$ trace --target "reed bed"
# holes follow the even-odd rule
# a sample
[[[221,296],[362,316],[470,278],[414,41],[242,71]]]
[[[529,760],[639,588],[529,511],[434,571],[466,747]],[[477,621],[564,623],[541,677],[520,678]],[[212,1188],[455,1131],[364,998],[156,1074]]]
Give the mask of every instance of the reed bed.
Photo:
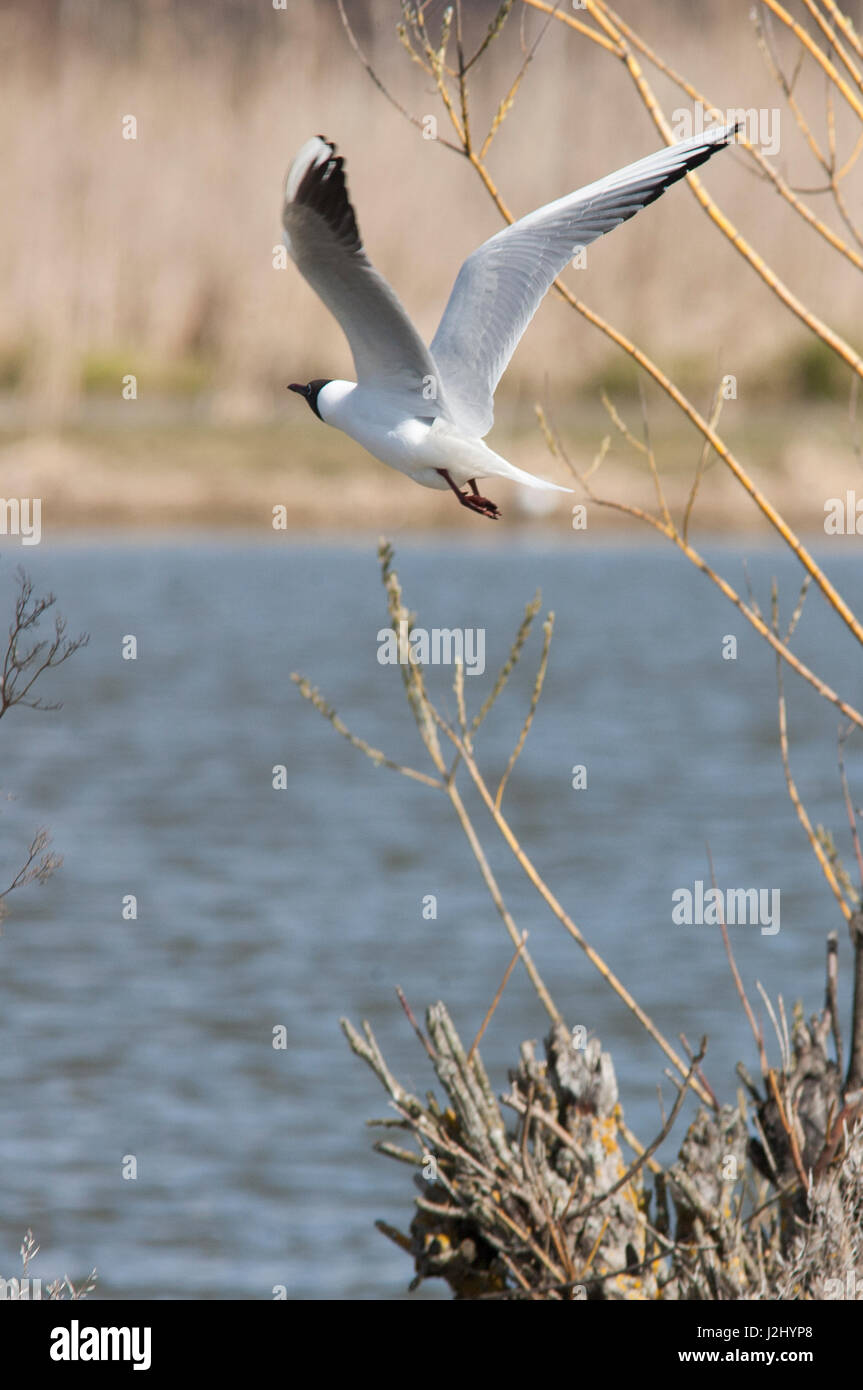
[[[499,227],[499,217],[466,165],[435,139],[426,139],[374,90],[345,37],[335,4],[293,0],[285,10],[231,5],[38,7],[12,3],[0,17],[5,76],[0,101],[6,195],[0,238],[0,383],[29,405],[31,426],[73,416],[92,391],[120,399],[122,376],[135,372],[142,404],[165,392],[192,399],[207,391],[207,409],[218,417],[261,418],[282,407],[286,380],[351,372],[341,332],[292,269],[273,269],[273,249],[280,239],[280,192],[287,163],[307,134],[322,129],[344,152],[367,246],[424,331],[431,335],[463,256]],[[693,362],[712,381],[720,341],[725,369],[751,378],[806,338],[736,262],[733,250],[711,238],[692,200],[679,189],[663,205],[591,251],[590,268],[579,276],[598,309],[668,360]],[[648,152],[662,142],[647,113],[630,105],[626,72],[590,43],[563,42],[539,9],[520,5],[471,78],[475,120],[490,121],[528,46],[547,28],[515,99],[516,120],[503,122],[488,158],[489,168],[516,215]],[[687,6],[642,0],[620,9],[722,106],[776,107],[778,94],[747,18],[748,0],[706,7],[695,21]],[[855,268],[838,261],[826,277],[768,181],[733,167],[736,156],[711,166],[708,182],[735,221],[775,252],[777,267],[819,311],[851,329]],[[551,301],[544,306],[505,380],[503,398],[529,402],[537,393],[595,389],[595,374],[613,361],[609,346]],[[443,120],[433,82],[411,70],[393,34],[401,13],[397,0],[349,1],[347,9],[380,76],[417,115]],[[806,138],[784,112],[778,165],[788,180],[812,184]],[[470,36],[481,35],[497,6],[479,3],[469,6]],[[794,89],[802,102],[819,89],[820,73],[805,70]],[[836,138],[841,144],[854,113],[836,107]],[[439,25],[446,6],[436,0],[423,8],[429,26]],[[126,115],[137,120],[137,139],[122,138]],[[849,212],[861,214],[860,195],[850,188]]]

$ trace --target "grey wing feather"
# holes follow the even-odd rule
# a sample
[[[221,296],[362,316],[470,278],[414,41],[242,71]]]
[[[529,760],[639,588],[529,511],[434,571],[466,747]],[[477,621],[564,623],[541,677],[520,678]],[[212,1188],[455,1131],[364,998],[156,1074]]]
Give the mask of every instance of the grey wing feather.
[[[548,289],[578,251],[655,201],[668,187],[707,160],[733,137],[735,125],[716,128],[692,139],[675,144],[541,208],[501,231],[478,248],[462,265],[431,347],[449,407],[458,426],[481,439],[493,425],[493,393],[520,339]]]
[[[403,401],[406,411],[429,416],[444,413],[434,361],[394,292],[370,262],[364,250],[346,185],[342,158],[335,155],[335,146],[319,136],[304,143],[288,171],[283,212],[284,243],[301,273],[342,326],[352,352],[358,385],[387,392]]]

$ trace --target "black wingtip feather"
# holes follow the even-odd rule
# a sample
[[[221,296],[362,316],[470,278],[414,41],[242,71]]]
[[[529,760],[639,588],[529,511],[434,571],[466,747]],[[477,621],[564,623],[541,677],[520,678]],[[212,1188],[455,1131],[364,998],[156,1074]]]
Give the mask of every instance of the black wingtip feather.
[[[669,187],[709,160],[716,153],[728,145],[741,127],[739,121],[733,129],[728,131],[726,136],[723,140],[714,142],[695,152],[687,158],[685,164],[671,173],[645,200],[643,206],[647,206],[658,199]]]
[[[362,243],[353,208],[348,197],[343,158],[335,154],[335,145],[322,136],[318,136],[330,149],[330,158],[320,163],[313,163],[305,173],[296,191],[294,202],[318,213],[337,237],[352,250],[361,250]]]

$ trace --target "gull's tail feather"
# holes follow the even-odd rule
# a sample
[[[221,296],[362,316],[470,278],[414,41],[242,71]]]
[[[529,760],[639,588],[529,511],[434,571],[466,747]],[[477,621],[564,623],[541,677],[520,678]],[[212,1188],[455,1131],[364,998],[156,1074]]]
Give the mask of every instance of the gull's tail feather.
[[[560,485],[539,477],[517,467],[499,456],[494,455],[494,466],[487,466],[483,470],[481,476],[487,476],[502,477],[537,490],[550,490],[571,493],[574,489]]]

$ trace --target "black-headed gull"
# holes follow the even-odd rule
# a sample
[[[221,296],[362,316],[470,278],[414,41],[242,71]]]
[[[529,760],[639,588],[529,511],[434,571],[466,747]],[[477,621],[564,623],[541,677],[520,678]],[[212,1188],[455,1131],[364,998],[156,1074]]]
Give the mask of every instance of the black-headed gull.
[[[430,488],[451,488],[461,504],[492,519],[501,515],[495,503],[479,494],[477,478],[503,477],[534,488],[570,491],[514,466],[482,442],[492,425],[494,391],[524,331],[555,278],[581,249],[638,212],[730,141],[736,128],[727,124],[666,148],[537,210],[492,236],[464,261],[431,346],[426,348],[393,290],[367,259],[347,191],[342,158],[324,137],[309,138],[296,155],[287,175],[283,219],[285,244],[298,269],[340,323],[352,352],[358,382],[320,378],[288,388],[303,395],[318,419],[343,431],[383,462]]]

